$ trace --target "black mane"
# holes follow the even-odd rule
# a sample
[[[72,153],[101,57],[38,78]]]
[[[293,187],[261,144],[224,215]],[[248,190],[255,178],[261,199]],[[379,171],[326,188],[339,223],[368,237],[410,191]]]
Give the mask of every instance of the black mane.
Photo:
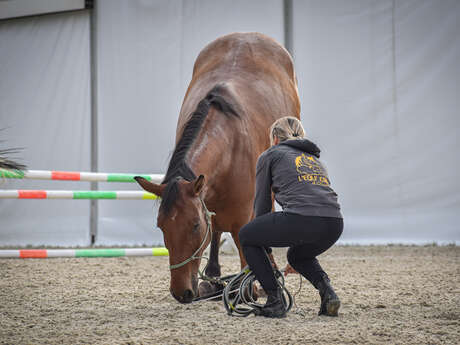
[[[196,177],[195,173],[190,168],[186,161],[187,154],[191,146],[201,130],[201,127],[212,105],[227,116],[232,115],[239,116],[232,104],[223,97],[225,86],[221,85],[216,85],[199,103],[197,107],[186,124],[181,137],[174,150],[165,176],[161,184],[167,184],[162,194],[161,207],[167,214],[176,199],[178,190],[177,182],[182,178],[188,181],[193,181]]]

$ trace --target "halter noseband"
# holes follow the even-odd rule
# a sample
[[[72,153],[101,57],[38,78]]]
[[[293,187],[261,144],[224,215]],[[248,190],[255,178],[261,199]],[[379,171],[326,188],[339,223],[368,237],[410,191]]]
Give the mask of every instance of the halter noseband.
[[[205,204],[203,199],[200,197],[201,204],[206,217],[207,227],[206,233],[204,238],[197,250],[187,259],[177,264],[171,265],[170,266],[170,270],[174,269],[179,268],[196,259],[199,259],[204,257],[202,256],[196,256],[197,253],[201,250],[205,243],[207,239],[208,235],[210,235],[212,226],[211,217],[216,214],[215,213],[211,211],[208,210]]]

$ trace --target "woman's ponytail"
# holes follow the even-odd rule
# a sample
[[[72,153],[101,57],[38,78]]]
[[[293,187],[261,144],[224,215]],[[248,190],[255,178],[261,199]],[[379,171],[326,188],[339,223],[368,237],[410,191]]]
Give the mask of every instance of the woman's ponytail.
[[[291,116],[287,116],[279,119],[274,122],[270,128],[270,142],[272,146],[276,136],[281,143],[286,140],[299,139],[303,139],[305,135],[304,129],[300,121],[296,118]]]

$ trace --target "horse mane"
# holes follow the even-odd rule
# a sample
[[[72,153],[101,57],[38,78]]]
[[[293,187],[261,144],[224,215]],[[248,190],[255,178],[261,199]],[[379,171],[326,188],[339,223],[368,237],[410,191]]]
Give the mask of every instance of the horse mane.
[[[194,180],[196,176],[186,161],[187,154],[194,141],[198,135],[211,107],[213,106],[227,116],[233,115],[239,117],[234,105],[224,96],[225,86],[220,83],[211,89],[203,99],[199,102],[197,107],[190,117],[186,124],[181,137],[176,146],[173,153],[165,176],[161,184],[168,184],[163,191],[160,206],[167,214],[176,200],[178,192],[178,183],[180,179],[184,179],[190,182]]]

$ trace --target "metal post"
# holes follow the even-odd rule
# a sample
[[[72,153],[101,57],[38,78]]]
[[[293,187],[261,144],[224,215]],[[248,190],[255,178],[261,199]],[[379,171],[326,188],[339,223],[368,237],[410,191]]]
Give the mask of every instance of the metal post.
[[[91,91],[91,165],[91,171],[96,172],[98,171],[98,120],[97,85],[98,87],[97,80],[97,0],[91,1],[90,18],[90,69],[91,83],[90,87]],[[94,245],[96,241],[98,232],[98,200],[90,200],[90,235],[91,245]],[[98,182],[91,182],[91,190],[94,191],[98,190]]]
[[[293,0],[284,0],[283,4],[284,20],[284,43],[285,47],[294,59],[293,34]]]

